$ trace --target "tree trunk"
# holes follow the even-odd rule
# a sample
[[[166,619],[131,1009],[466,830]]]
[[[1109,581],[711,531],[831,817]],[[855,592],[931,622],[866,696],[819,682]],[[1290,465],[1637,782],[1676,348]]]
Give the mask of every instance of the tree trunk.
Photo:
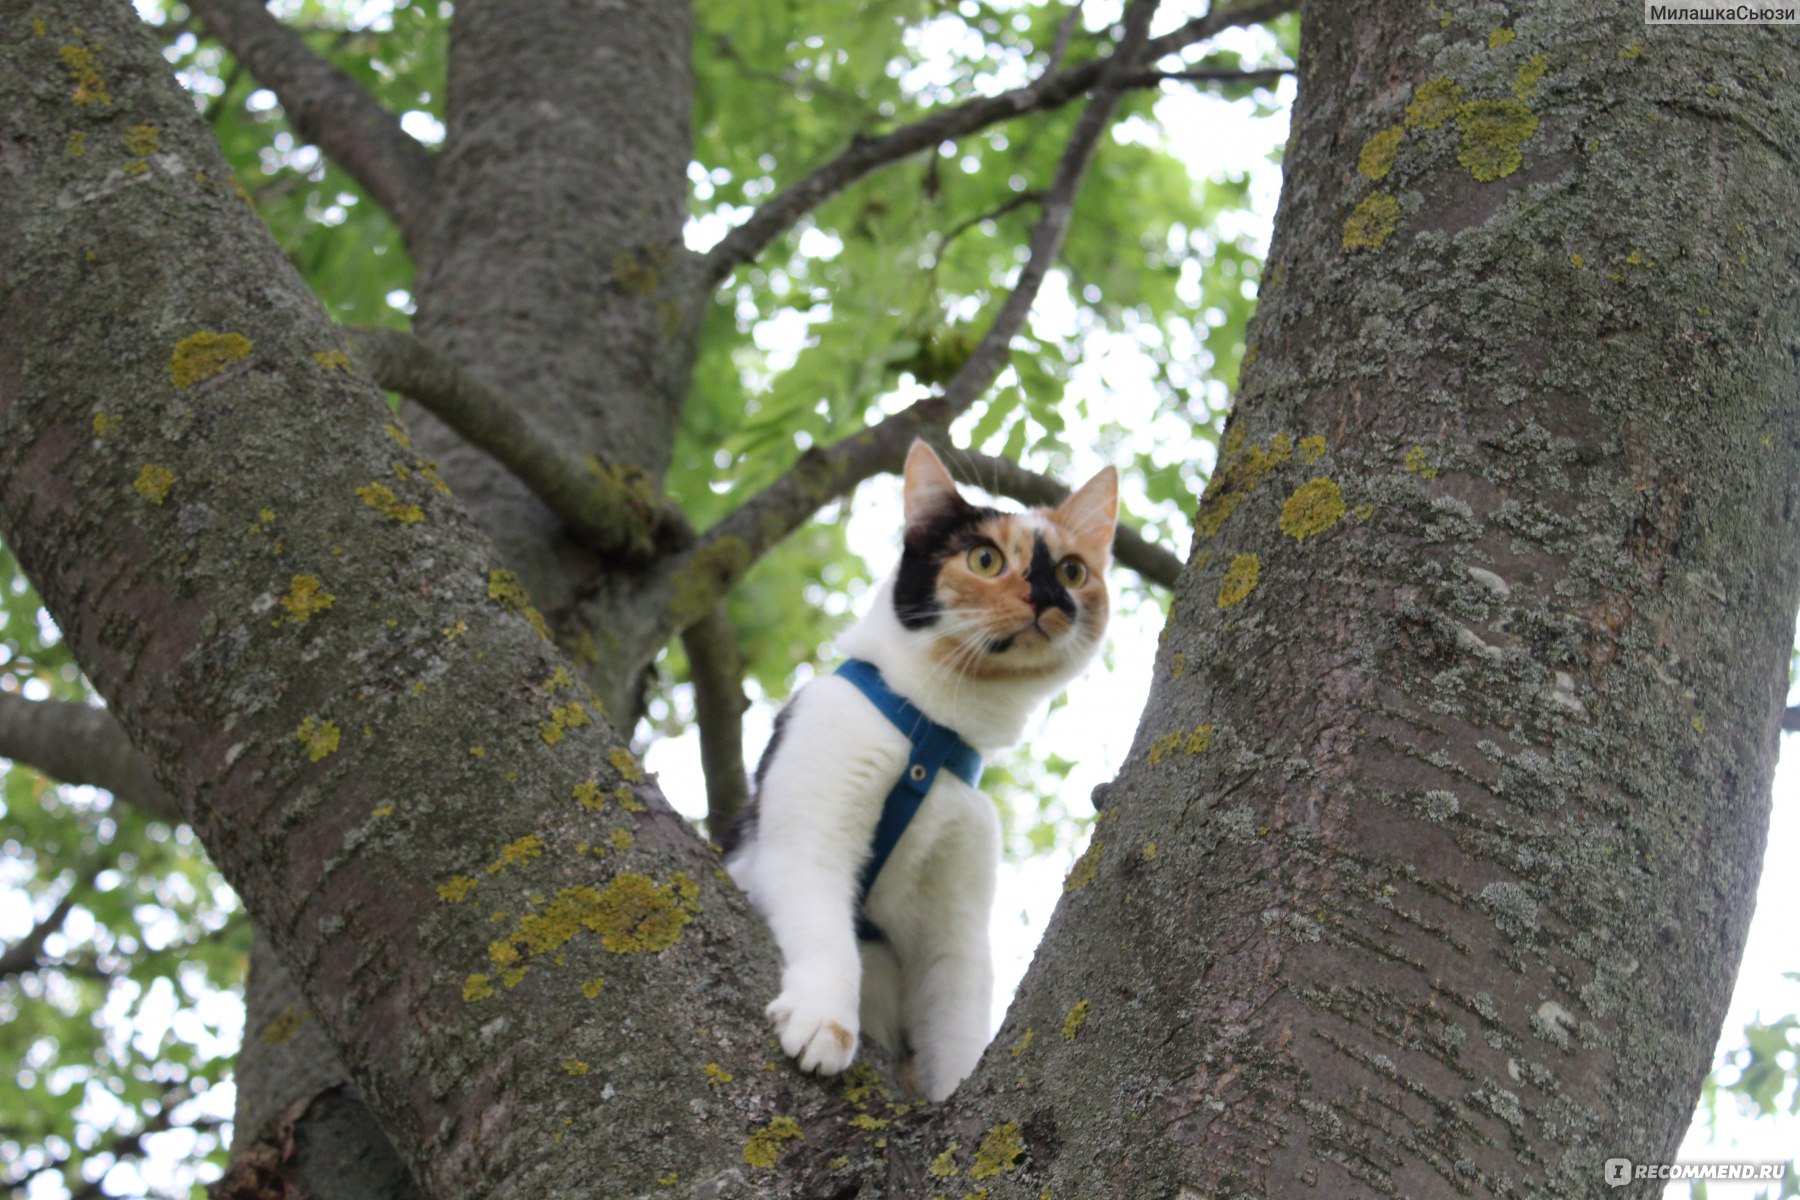
[[[1512,24],[1365,1],[1310,9],[1282,209],[1239,405],[1199,518],[1138,742],[994,1049],[947,1106],[910,1107],[875,1074],[823,1086],[790,1070],[761,1025],[776,977],[767,933],[623,745],[636,682],[683,609],[675,554],[637,565],[565,542],[545,508],[444,432],[415,431],[473,505],[446,497],[259,224],[129,6],[43,2],[0,27],[0,506],[5,533],[91,677],[239,892],[398,1153],[429,1196],[1088,1196],[1598,1194],[1604,1158],[1669,1158],[1685,1124],[1724,1009],[1756,878],[1796,590],[1793,480],[1800,476],[1796,42],[1791,32],[1643,28],[1637,7],[1545,0]],[[678,417],[707,276],[677,249],[686,163],[687,11],[648,4],[602,36],[558,4],[527,16],[475,2],[457,8],[450,131],[430,208],[409,207],[423,338],[580,449],[659,481]],[[529,599],[542,593],[560,633],[613,632],[586,691]],[[595,154],[611,162],[568,202]]]

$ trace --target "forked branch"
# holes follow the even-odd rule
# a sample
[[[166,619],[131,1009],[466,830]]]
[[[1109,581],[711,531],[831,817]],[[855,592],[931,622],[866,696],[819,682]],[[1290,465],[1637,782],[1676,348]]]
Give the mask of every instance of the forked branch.
[[[693,535],[684,515],[670,503],[656,496],[642,475],[603,463],[594,454],[578,455],[542,434],[516,405],[409,333],[385,328],[360,326],[345,329],[359,367],[377,384],[415,400],[521,480],[576,535],[597,550],[641,562],[654,556],[660,547],[685,544]]]
[[[313,51],[299,34],[271,15],[260,0],[189,0],[189,5],[215,37],[276,96],[293,127],[360,183],[393,219],[407,243],[416,250],[430,209],[435,161],[429,151],[401,128],[398,120],[349,75]]]

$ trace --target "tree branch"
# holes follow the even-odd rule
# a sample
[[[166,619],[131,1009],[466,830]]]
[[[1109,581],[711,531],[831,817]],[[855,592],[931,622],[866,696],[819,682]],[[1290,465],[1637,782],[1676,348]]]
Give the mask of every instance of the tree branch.
[[[0,692],[0,756],[24,763],[63,783],[100,787],[158,820],[185,821],[180,803],[157,782],[146,759],[138,751],[108,709],[64,701],[31,701],[12,693]]]
[[[1780,727],[1784,732],[1800,730],[1800,706],[1793,706],[1785,708]]]
[[[1066,499],[1071,489],[1062,483],[1027,469],[1008,459],[955,449],[942,443],[937,443],[953,476],[960,481],[1036,506],[1053,507]],[[1113,551],[1116,562],[1140,574],[1146,581],[1173,589],[1184,563],[1180,558],[1165,548],[1150,541],[1135,529],[1121,523],[1116,530]]]
[[[875,137],[858,137],[837,157],[819,167],[762,205],[707,253],[702,264],[702,279],[710,285],[722,281],[736,266],[751,261],[807,213],[874,170],[922,151],[1027,113],[1056,108],[1095,87],[1127,49],[1123,45],[1111,56],[1061,70],[1052,67],[1032,83],[995,96],[978,98],[941,109],[912,124]],[[1293,8],[1296,0],[1261,0],[1229,9],[1217,8],[1164,36],[1143,43],[1143,58],[1133,55],[1129,61],[1153,61],[1231,28],[1267,21]],[[1114,86],[1139,86],[1160,81],[1161,76],[1151,72],[1147,78],[1118,80]]]
[[[1199,69],[1163,72],[1150,71],[1135,73],[1130,80],[1131,86],[1153,86],[1162,82],[1203,82],[1270,86],[1295,73],[1295,69],[1290,66],[1239,70],[1217,69]]]
[[[347,74],[311,50],[301,36],[271,15],[260,0],[190,0],[190,7],[219,41],[276,95],[293,127],[360,183],[390,215],[409,246],[418,246],[432,203],[434,160],[429,151],[402,129],[397,119]]]
[[[1157,0],[1133,0],[1126,12],[1124,37],[1095,83],[1094,93],[1065,146],[1029,238],[1029,256],[1011,291],[986,333],[943,391],[825,449],[806,451],[786,473],[706,532],[684,570],[680,598],[672,611],[679,625],[693,623],[707,606],[730,590],[758,557],[809,519],[818,508],[876,474],[898,471],[913,438],[940,433],[987,389],[1009,361],[1012,340],[1023,326],[1043,279],[1061,251],[1079,185],[1123,88],[1121,81],[1145,53],[1147,28]]]
[[[525,484],[573,533],[600,551],[639,561],[652,557],[660,547],[684,544],[694,536],[683,514],[673,504],[654,495],[642,473],[603,464],[594,454],[578,455],[542,435],[518,407],[408,332],[360,325],[344,329],[360,368],[381,387],[403,393],[431,411],[470,443],[482,449]]]
[[[749,704],[743,692],[743,667],[734,632],[724,605],[716,603],[706,617],[683,630],[682,638],[695,693],[696,719],[700,734],[702,767],[706,783],[708,803],[707,827],[710,836],[716,843],[738,815],[749,795],[743,755],[743,715]]]

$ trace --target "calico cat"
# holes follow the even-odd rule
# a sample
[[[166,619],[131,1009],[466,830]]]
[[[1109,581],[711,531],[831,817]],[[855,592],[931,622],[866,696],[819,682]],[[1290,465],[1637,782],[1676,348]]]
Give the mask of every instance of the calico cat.
[[[979,772],[979,754],[1017,741],[1031,712],[1083,670],[1100,645],[1110,609],[1105,581],[1117,511],[1117,472],[1107,467],[1058,507],[1010,514],[966,502],[933,449],[915,441],[904,467],[904,550],[896,573],[876,591],[872,611],[838,640],[850,663],[805,685],[783,710],[756,774],[755,795],[727,844],[726,868],[768,920],[784,961],[781,993],[766,1009],[784,1050],[803,1070],[835,1075],[853,1061],[860,1032],[905,1060],[917,1089],[933,1101],[943,1100],[973,1068],[988,1041],[992,978],[988,931],[1001,833],[993,803],[972,785]],[[893,811],[916,805],[911,822]]]

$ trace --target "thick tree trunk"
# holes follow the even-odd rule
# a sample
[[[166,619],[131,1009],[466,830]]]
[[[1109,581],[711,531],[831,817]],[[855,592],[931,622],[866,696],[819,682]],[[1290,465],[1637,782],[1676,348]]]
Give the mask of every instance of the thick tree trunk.
[[[1800,141],[1789,32],[1643,29],[1636,7],[1539,3],[1510,25],[1363,2],[1311,11],[1286,192],[1242,401],[1201,515],[1140,738],[999,1041],[949,1106],[918,1110],[867,1079],[821,1087],[782,1064],[760,1021],[775,980],[768,937],[541,633],[509,563],[559,606],[633,630],[671,632],[667,570],[654,588],[592,555],[552,569],[558,536],[529,496],[469,487],[498,555],[456,501],[441,495],[251,213],[128,6],[41,2],[0,29],[0,500],[5,532],[90,675],[239,890],[401,1157],[429,1195],[1052,1196],[1595,1194],[1604,1157],[1666,1158],[1686,1119],[1723,1008],[1755,877],[1796,586],[1791,481],[1800,474],[1794,158]],[[565,13],[505,14],[478,3],[459,7],[452,126],[432,219],[413,212],[424,336],[572,438],[659,476],[685,381],[692,273],[675,249],[685,157],[685,10],[617,30],[671,109],[633,138],[572,119],[541,136],[618,147],[617,188],[538,229],[551,193],[494,162],[582,71]],[[487,255],[545,254],[554,266],[593,250],[613,278],[523,280],[514,315]],[[597,682],[617,714],[655,641],[646,632],[602,653]],[[604,314],[600,356],[559,337],[571,303]],[[537,44],[545,79],[504,78],[513,40]]]

